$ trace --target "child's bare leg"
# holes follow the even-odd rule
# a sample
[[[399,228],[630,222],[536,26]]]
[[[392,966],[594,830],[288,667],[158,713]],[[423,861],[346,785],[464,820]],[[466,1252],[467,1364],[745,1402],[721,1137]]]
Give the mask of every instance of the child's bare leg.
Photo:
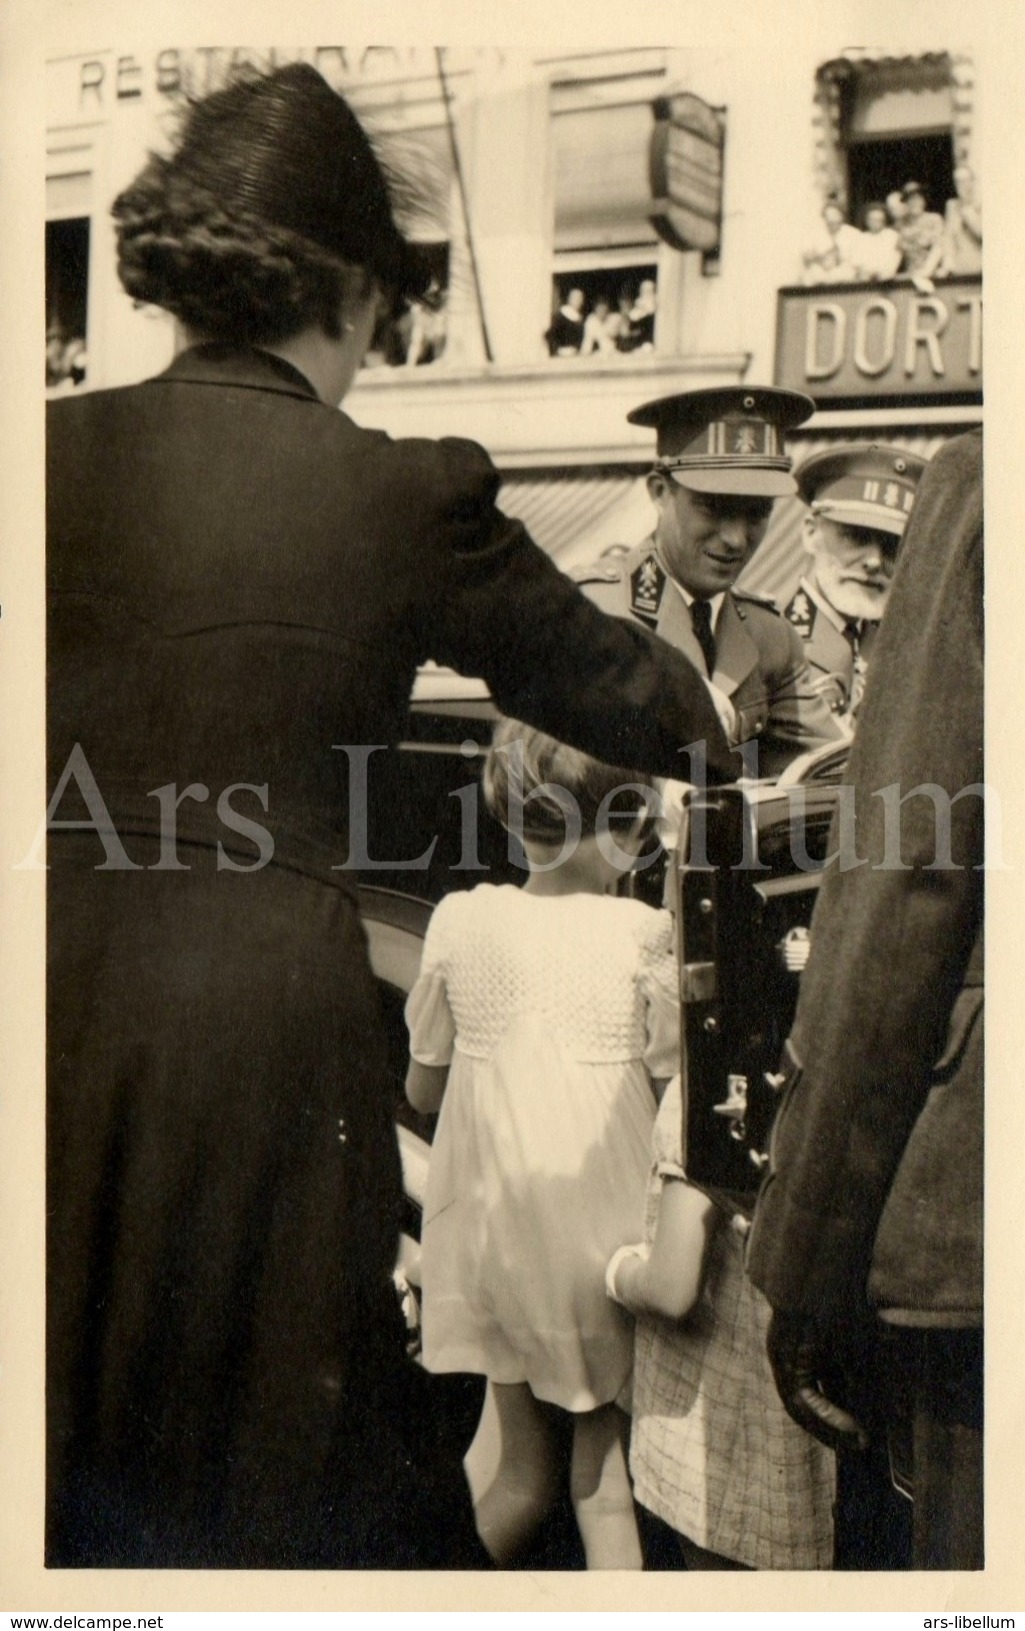
[[[481,1540],[499,1567],[510,1562],[531,1537],[554,1502],[558,1487],[558,1466],[546,1421],[526,1383],[504,1384],[487,1384],[495,1407],[499,1437],[499,1460],[493,1480],[475,1502],[475,1522]],[[485,1429],[486,1410],[477,1436]]]
[[[630,1419],[612,1403],[597,1410],[575,1416],[571,1471],[571,1495],[588,1569],[642,1569],[643,1563],[628,1473],[627,1451]]]

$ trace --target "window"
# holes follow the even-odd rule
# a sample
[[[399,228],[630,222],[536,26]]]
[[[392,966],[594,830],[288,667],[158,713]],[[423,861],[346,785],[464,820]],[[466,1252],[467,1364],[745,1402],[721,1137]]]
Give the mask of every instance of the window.
[[[972,159],[974,140],[974,68],[967,54],[939,52],[916,57],[887,56],[857,48],[821,66],[816,76],[816,162],[822,203],[820,228],[802,253],[804,283],[884,281],[906,276],[927,293],[935,276],[979,276],[982,265],[982,201]]]
[[[382,315],[363,366],[420,366],[437,361],[445,352],[452,251],[450,226],[454,177],[451,144],[437,75],[392,88],[395,101],[381,100],[380,88],[374,101],[361,96],[355,88],[344,92],[366,123],[387,176],[396,220],[407,237],[416,244],[428,269],[429,285],[425,298]]]
[[[546,336],[551,356],[609,356],[653,350],[657,309],[657,264],[653,261],[636,262],[632,256],[623,264],[605,259],[601,267],[559,272],[553,278],[553,320]]]
[[[664,86],[664,65],[656,59],[591,78],[553,79],[550,92],[554,200],[552,297],[552,321],[546,337],[551,356],[612,356],[655,349],[661,251],[649,214],[648,154],[653,125],[652,100]]]
[[[85,382],[87,371],[87,320],[90,222],[88,216],[47,221],[45,231],[46,385],[49,390],[69,390]]]
[[[824,65],[817,77],[817,100],[823,113],[822,191],[838,196],[851,223],[861,226],[866,203],[885,200],[911,180],[921,185],[929,209],[942,214],[946,200],[954,195],[954,165],[967,155],[956,150],[954,79],[951,58],[944,52],[917,58],[869,58],[853,53]]]
[[[907,63],[886,63],[867,65],[854,76],[846,124],[847,189],[850,218],[859,223],[865,203],[887,196],[912,178],[921,185],[931,209],[940,210],[953,191],[953,151],[951,139],[951,93],[948,62],[943,58]]]

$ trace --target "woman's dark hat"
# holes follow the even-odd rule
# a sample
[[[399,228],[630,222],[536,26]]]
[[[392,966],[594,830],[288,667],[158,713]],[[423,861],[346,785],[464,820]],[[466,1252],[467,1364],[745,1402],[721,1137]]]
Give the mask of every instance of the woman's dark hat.
[[[394,224],[384,173],[365,132],[343,98],[308,64],[291,64],[268,75],[241,80],[193,105],[189,113],[180,144],[169,165],[208,191],[229,210],[234,206],[267,223],[291,230],[321,248],[371,271],[382,285],[412,297],[425,291],[431,275],[425,260]]]

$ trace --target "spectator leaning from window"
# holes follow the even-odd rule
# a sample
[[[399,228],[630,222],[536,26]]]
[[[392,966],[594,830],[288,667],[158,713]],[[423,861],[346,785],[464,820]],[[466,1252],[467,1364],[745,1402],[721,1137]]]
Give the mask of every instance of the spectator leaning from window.
[[[610,302],[605,296],[599,296],[584,321],[581,354],[586,356],[596,352],[603,355],[615,353],[615,341],[609,327],[610,313]]]
[[[932,291],[931,280],[940,264],[944,245],[944,217],[927,210],[927,200],[923,189],[919,183],[912,181],[905,184],[901,194],[905,209],[897,228],[902,257],[900,269],[901,274],[910,277],[915,286],[927,293]]]
[[[617,312],[610,317],[610,329],[614,334],[616,349],[621,352],[629,352],[637,349],[641,342],[641,332],[632,315],[636,301],[633,286],[624,284],[617,297]]]
[[[70,391],[85,381],[87,370],[87,358],[85,342],[81,336],[68,337],[65,330],[58,325],[52,325],[47,329],[46,342],[46,387],[52,392],[57,390]]]
[[[546,336],[551,356],[576,356],[580,351],[583,338],[585,297],[583,291],[578,288],[569,289],[565,301],[559,306]]]
[[[426,291],[430,271],[396,228],[381,166],[351,109],[310,65],[292,64],[192,103],[172,154],[154,158],[115,203],[121,279],[128,293],[175,315],[181,350],[157,380],[53,402],[48,433],[49,746],[54,816],[49,839],[47,1557],[49,1567],[459,1567],[483,1562],[458,1455],[437,1434],[392,1292],[402,1194],[384,1034],[348,857],[350,816],[367,817],[345,745],[398,741],[418,663],[430,657],[487,679],[500,706],[593,753],[614,748],[645,772],[671,774],[687,744],[705,737],[712,775],[729,776],[730,756],[705,681],[680,653],[599,613],[495,502],[500,478],[481,447],[463,439],[394,441],[338,412],[383,310]],[[81,796],[98,815],[82,829]]]
[[[636,349],[649,350],[654,347],[654,332],[656,308],[656,285],[654,279],[643,279],[640,285],[637,299],[629,314],[629,318],[638,335]]]
[[[864,225],[857,251],[857,276],[864,281],[886,281],[895,276],[900,265],[901,253],[897,231],[890,223],[886,206],[877,200],[866,204],[863,214]]]
[[[956,194],[947,201],[945,212],[943,250],[941,263],[937,270],[937,276],[979,274],[982,269],[982,209],[973,172],[969,166],[961,163],[954,168],[953,177]]]
[[[63,328],[51,324],[46,333],[46,388],[53,388],[59,385],[66,379],[68,372],[66,365],[67,338]]]
[[[843,208],[837,198],[829,197],[823,206],[821,213],[821,224],[815,237],[803,254],[804,270],[803,282],[807,285],[856,281],[858,276],[857,268],[860,262],[862,234],[846,221]]]

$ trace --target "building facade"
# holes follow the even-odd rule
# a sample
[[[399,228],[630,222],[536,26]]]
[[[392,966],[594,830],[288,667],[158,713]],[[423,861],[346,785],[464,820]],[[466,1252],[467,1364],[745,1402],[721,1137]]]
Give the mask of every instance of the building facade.
[[[650,433],[626,423],[627,411],[651,396],[729,383],[776,383],[809,392],[820,409],[792,443],[799,457],[836,440],[888,440],[929,455],[943,438],[979,421],[982,402],[982,267],[945,266],[927,281],[810,274],[809,258],[821,248],[824,204],[834,202],[848,223],[916,180],[933,215],[969,185],[978,211],[981,99],[971,49],[926,35],[873,49],[796,38],[768,72],[757,50],[640,48],[542,55],[483,49],[255,45],[192,49],[169,43],[55,57],[48,65],[47,202],[47,377],[51,391],[100,388],[146,377],[171,359],[172,329],[164,315],[135,309],[117,283],[109,203],[172,130],[184,97],[212,90],[237,73],[298,58],[312,62],[355,105],[393,171],[412,180],[400,193],[406,231],[431,247],[435,300],[380,340],[345,404],[354,419],[402,435],[466,434],[485,444],[505,476],[502,502],[565,567],[644,538],[652,519],[642,480],[652,454]],[[786,597],[802,570],[798,505],[784,501],[745,577],[748,587]],[[665,187],[685,195],[668,214],[684,230],[666,232]]]

